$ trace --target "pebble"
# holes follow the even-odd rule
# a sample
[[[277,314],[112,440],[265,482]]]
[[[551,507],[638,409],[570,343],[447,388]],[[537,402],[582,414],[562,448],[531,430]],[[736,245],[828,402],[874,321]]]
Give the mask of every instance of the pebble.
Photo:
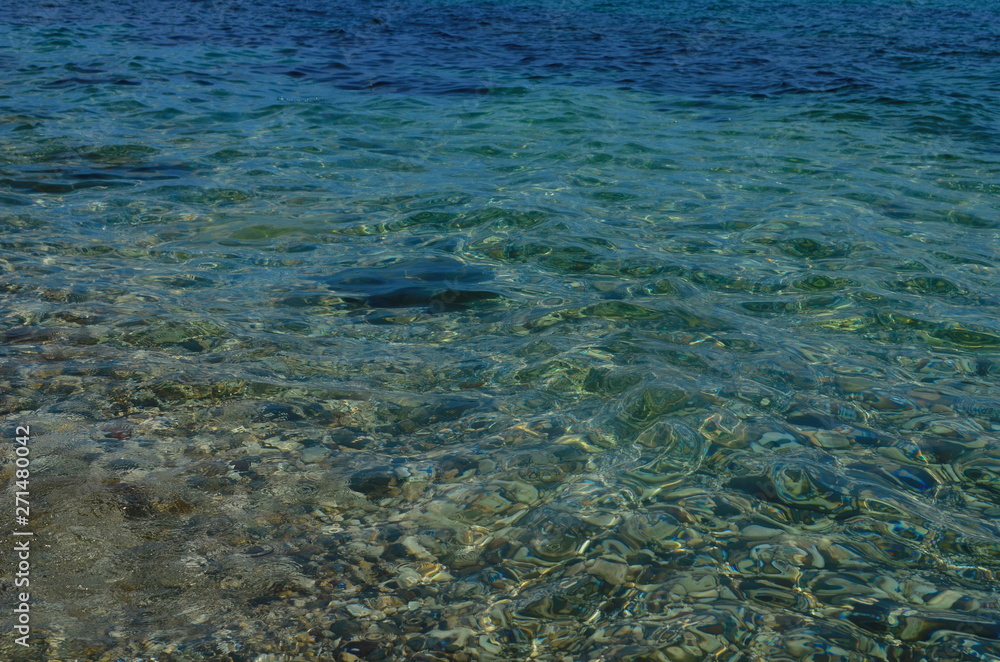
[[[275,448],[285,452],[290,452],[300,450],[304,448],[303,444],[293,440],[287,439],[282,439],[279,437],[272,437],[263,441],[263,444],[268,447]]]
[[[503,650],[501,646],[496,643],[487,635],[480,635],[479,640],[479,646],[484,650],[494,655],[499,655]]]
[[[598,527],[605,528],[618,524],[621,519],[619,516],[609,513],[601,513],[603,514],[589,515],[582,518],[585,523]]]
[[[365,617],[372,613],[370,609],[358,604],[351,604],[346,607],[346,609],[352,616],[360,618]]]
[[[419,542],[414,536],[408,536],[401,541],[401,543],[408,553],[420,560],[433,560],[433,555],[424,547]]]
[[[763,444],[774,444],[795,443],[795,438],[788,433],[776,432],[773,431],[762,434],[759,441]]]
[[[625,564],[607,561],[603,559],[597,559],[592,562],[588,568],[589,573],[602,579],[613,585],[619,585],[623,584],[627,576],[627,572],[628,568]]]
[[[324,459],[328,456],[329,452],[324,446],[318,445],[301,450],[301,460],[305,463],[317,463]]]
[[[396,580],[398,585],[405,590],[417,586],[421,581],[421,576],[413,568],[403,568],[397,575]]]
[[[750,525],[743,528],[741,532],[744,537],[751,540],[771,538],[781,535],[783,532],[782,530],[755,525]]]
[[[538,500],[539,496],[538,489],[529,484],[518,481],[498,481],[516,502],[527,504],[531,504]]]

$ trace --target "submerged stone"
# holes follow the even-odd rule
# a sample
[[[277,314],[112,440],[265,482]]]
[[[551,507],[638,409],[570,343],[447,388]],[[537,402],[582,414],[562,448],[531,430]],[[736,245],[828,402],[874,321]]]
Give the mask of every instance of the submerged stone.
[[[397,487],[400,482],[395,471],[388,468],[380,468],[360,471],[352,476],[349,483],[351,489],[371,498],[379,498],[392,495],[398,491]]]
[[[318,279],[340,297],[349,300],[358,300],[373,308],[429,307],[433,313],[464,308],[480,302],[502,299],[504,295],[497,290],[477,285],[493,279],[493,273],[484,268],[468,264],[455,258],[438,256],[419,259],[400,259],[387,261],[367,267],[346,269],[332,276]]]

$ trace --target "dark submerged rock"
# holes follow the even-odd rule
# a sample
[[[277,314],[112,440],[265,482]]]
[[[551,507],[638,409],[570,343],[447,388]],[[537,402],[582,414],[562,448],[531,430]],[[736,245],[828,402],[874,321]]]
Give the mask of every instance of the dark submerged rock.
[[[332,276],[319,279],[338,296],[347,301],[359,301],[372,308],[394,308],[429,307],[432,313],[464,308],[479,302],[504,298],[500,292],[476,284],[493,279],[493,273],[485,268],[470,265],[452,257],[437,256],[428,258],[390,261],[367,267],[348,268]]]

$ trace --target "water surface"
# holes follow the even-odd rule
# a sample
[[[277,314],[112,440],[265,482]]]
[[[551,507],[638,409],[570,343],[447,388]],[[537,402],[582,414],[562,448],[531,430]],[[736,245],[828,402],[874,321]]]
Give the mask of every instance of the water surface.
[[[0,280],[2,412],[9,426],[32,425],[33,648],[0,645],[15,660],[893,660],[999,660],[1000,634],[996,573],[1000,571],[1000,276],[999,5],[995,2],[498,2],[13,2],[0,9]],[[2,471],[13,500],[13,464]]]

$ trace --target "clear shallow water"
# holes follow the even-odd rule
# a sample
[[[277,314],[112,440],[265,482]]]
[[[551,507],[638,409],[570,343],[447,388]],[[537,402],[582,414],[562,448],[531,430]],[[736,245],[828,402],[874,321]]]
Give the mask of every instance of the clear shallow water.
[[[32,525],[42,544],[33,560],[35,647],[26,652],[1,644],[14,659],[224,659],[555,660],[992,660],[1000,657],[997,514],[1000,347],[998,257],[998,7],[993,3],[694,5],[383,3],[138,3],[126,7],[100,3],[6,4],[3,11],[0,170],[4,416],[33,426]]]

